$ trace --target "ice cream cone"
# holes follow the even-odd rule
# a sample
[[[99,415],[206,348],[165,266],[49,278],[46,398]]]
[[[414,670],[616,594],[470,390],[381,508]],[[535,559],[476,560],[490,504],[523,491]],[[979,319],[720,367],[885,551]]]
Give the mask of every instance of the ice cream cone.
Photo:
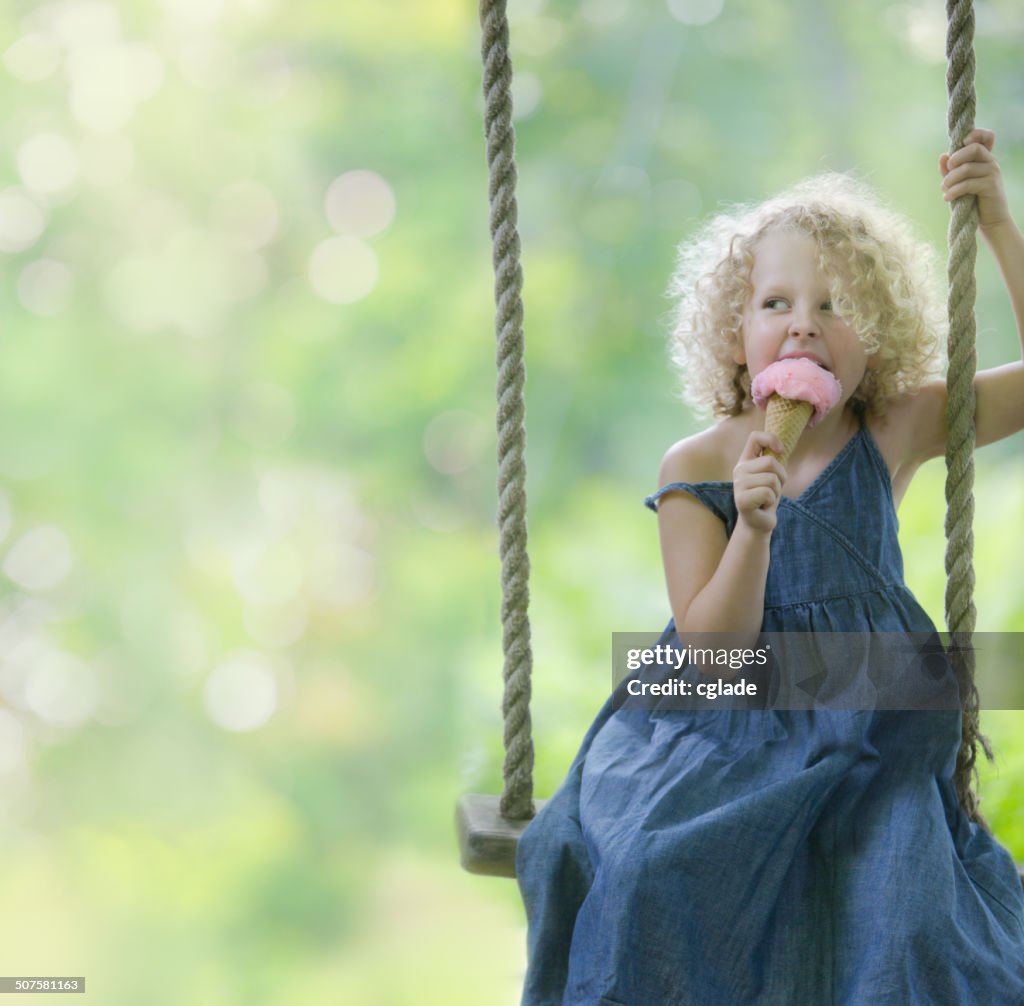
[[[785,446],[782,455],[770,452],[785,464],[806,426],[818,423],[841,399],[842,387],[836,378],[824,366],[803,357],[781,359],[769,365],[754,378],[751,384],[751,394],[757,406],[766,410],[765,430],[776,435]]]
[[[768,400],[766,410],[765,431],[776,435],[783,444],[784,450],[781,455],[774,451],[765,451],[775,456],[784,464],[790,455],[798,440],[815,411],[814,406],[811,402],[785,398],[778,394],[772,394]]]

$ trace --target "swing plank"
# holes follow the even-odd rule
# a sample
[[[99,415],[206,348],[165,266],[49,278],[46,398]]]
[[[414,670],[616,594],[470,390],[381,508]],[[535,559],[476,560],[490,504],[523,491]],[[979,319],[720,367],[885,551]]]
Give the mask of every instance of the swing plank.
[[[489,876],[515,878],[515,857],[518,840],[531,819],[511,821],[501,816],[499,809],[500,800],[497,796],[466,794],[459,799],[456,810],[456,822],[462,867],[471,873]],[[534,800],[535,807],[538,812],[547,800]]]

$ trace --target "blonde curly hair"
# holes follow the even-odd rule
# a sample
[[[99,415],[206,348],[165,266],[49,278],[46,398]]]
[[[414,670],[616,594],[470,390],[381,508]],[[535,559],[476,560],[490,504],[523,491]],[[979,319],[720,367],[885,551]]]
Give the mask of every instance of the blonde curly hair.
[[[869,357],[869,368],[852,398],[874,414],[883,414],[885,401],[896,394],[917,391],[924,382],[942,372],[945,325],[944,301],[934,282],[934,251],[916,237],[906,219],[883,206],[869,187],[846,174],[824,173],[804,180],[763,203],[736,205],[711,219],[679,247],[677,265],[667,294],[676,299],[670,355],[682,376],[683,396],[697,412],[722,417],[740,414],[750,400],[748,370],[732,358],[742,339],[742,316],[751,292],[750,277],[757,243],[771,231],[799,232],[817,243],[821,268],[831,283],[834,309],[857,333]]]

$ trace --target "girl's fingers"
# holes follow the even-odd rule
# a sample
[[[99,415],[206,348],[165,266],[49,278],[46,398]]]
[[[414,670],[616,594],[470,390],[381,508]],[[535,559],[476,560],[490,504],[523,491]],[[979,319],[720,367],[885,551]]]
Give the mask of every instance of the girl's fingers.
[[[992,195],[993,191],[985,178],[969,178],[944,190],[943,196],[946,201],[952,201],[965,195]]]
[[[994,162],[995,158],[990,148],[978,142],[974,142],[966,145],[948,156],[948,168],[954,168],[964,164],[981,161]]]
[[[784,467],[777,457],[762,452],[769,450],[782,452],[782,445],[778,437],[765,431],[752,431],[748,438],[740,458],[733,470],[734,490],[737,509],[744,512],[752,512],[758,510],[772,510],[778,503],[786,475]]]
[[[995,143],[995,135],[993,131],[980,127],[975,127],[967,136],[965,143],[977,142],[983,144],[990,152],[993,148]]]
[[[781,451],[783,446],[777,437],[764,431],[753,431],[749,436],[740,457],[740,462],[758,459],[762,451],[767,449]]]
[[[992,175],[985,174],[983,175],[972,175],[962,176],[952,181],[947,181],[942,184],[941,188],[945,196],[955,198],[959,194],[968,193],[994,193],[999,187]]]
[[[983,160],[994,161],[993,150],[995,142],[995,133],[983,128],[975,128],[968,135],[963,146],[952,154],[944,153],[939,156],[939,170],[942,175],[946,175],[951,169],[963,164],[973,161]]]
[[[736,503],[738,510],[757,509],[774,506],[778,502],[779,494],[767,487],[762,487],[745,490],[737,495]]]
[[[948,171],[944,180],[945,186],[955,184],[965,179],[973,177],[994,176],[996,172],[994,163],[968,162]]]
[[[736,465],[733,471],[733,482],[740,485],[749,484],[751,480],[762,480],[766,478],[778,479],[780,485],[785,481],[786,473],[784,466],[774,455],[766,454],[747,461],[742,461]]]
[[[743,446],[742,454],[739,455],[739,462],[748,461],[752,461],[761,456],[761,452],[767,445],[766,438],[768,434],[759,430],[755,430],[750,436],[746,437],[746,442]],[[739,464],[735,465],[738,469]]]
[[[736,485],[739,492],[746,492],[752,490],[766,488],[777,495],[781,494],[782,482],[778,475],[773,472],[767,472],[747,476],[737,481]]]

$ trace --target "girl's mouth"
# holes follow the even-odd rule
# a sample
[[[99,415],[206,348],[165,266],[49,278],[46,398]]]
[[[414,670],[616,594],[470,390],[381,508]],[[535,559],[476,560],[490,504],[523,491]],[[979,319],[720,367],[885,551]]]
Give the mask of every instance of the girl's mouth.
[[[784,355],[780,360],[797,359],[806,359],[823,369],[831,373],[831,369],[820,359],[813,354],[804,352],[799,352]]]

